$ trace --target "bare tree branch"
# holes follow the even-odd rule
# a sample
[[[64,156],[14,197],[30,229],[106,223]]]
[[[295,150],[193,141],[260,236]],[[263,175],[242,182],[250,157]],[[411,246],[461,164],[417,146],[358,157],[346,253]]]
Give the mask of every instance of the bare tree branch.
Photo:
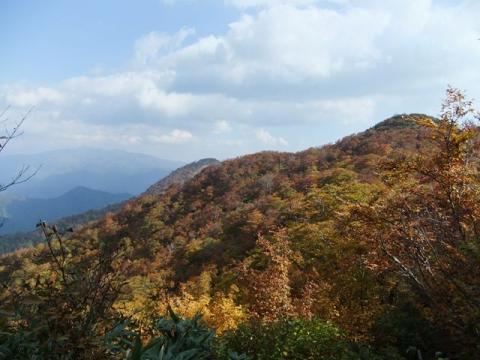
[[[0,134],[0,154],[6,147],[10,141],[22,135],[21,128],[25,121],[31,113],[33,111],[33,107],[26,112],[20,120],[11,127],[6,126],[2,134]],[[29,165],[23,165],[21,169],[11,178],[11,180],[4,184],[0,184],[0,192],[4,191],[10,187],[14,185],[20,184],[25,182],[29,180],[36,175],[40,167],[32,171]],[[10,108],[8,105],[5,109],[0,112],[0,124],[7,124],[9,120],[5,116]]]

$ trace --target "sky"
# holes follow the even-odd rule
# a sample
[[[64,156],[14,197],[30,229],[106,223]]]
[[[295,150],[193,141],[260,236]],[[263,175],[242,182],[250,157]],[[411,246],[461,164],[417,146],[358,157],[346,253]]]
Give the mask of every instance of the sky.
[[[172,160],[192,161],[204,157],[228,158],[263,150],[296,151],[333,142],[344,136],[364,130],[397,113],[424,113],[437,116],[447,84],[463,89],[471,99],[480,97],[480,0],[126,0],[1,0],[0,5],[0,110],[10,105],[7,125],[12,124],[33,107],[23,127],[24,134],[9,145],[9,153],[36,153],[49,150],[83,147],[114,149],[145,153]]]

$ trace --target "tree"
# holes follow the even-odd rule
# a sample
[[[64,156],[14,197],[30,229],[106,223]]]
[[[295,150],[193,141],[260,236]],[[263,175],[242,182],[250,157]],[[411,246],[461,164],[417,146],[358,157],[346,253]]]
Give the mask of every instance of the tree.
[[[431,151],[387,162],[382,168],[386,191],[367,206],[358,206],[354,212],[354,220],[358,221],[354,236],[362,235],[363,239],[372,245],[368,260],[368,266],[381,272],[395,272],[408,281],[417,297],[419,303],[427,306],[442,326],[459,335],[463,344],[479,343],[480,297],[480,282],[478,276],[480,272],[480,185],[478,128],[474,124],[478,117],[470,101],[466,99],[464,93],[449,87],[439,120],[421,119],[422,124],[430,129]]]
[[[253,316],[262,319],[269,321],[273,321],[280,316],[286,316],[292,314],[291,291],[289,274],[291,251],[288,241],[285,229],[281,229],[274,233],[270,240],[261,235],[257,240],[257,245],[260,251],[260,256],[247,259],[240,265],[240,278],[246,283],[248,302],[250,306],[249,310]]]
[[[15,354],[20,358],[76,359],[91,358],[104,358],[106,351],[103,342],[103,333],[118,322],[119,317],[113,306],[119,296],[124,285],[121,260],[124,255],[124,241],[105,240],[99,243],[92,241],[75,242],[70,239],[66,241],[56,227],[42,222],[38,224],[45,236],[46,245],[37,249],[35,261],[43,266],[34,278],[29,272],[4,285],[4,290],[0,294],[0,360],[4,354]]]

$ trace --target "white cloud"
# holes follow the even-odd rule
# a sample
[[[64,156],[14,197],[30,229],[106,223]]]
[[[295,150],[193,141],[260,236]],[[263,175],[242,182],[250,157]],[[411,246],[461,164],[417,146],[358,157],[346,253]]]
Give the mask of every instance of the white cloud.
[[[38,105],[42,103],[60,103],[63,99],[63,95],[58,91],[54,89],[45,87],[39,87],[32,89],[24,89],[14,88],[7,91],[6,99],[7,103],[16,106],[20,106],[29,107]]]
[[[254,15],[245,15],[229,25],[229,30],[224,36],[209,36],[201,38],[191,44],[158,59],[158,63],[161,68],[167,68],[177,73],[177,81],[203,82],[209,87],[213,87],[217,90],[230,90],[234,87],[265,83],[269,85],[273,83],[290,84],[324,79],[340,73],[360,69],[370,68],[383,61],[387,60],[376,42],[388,24],[391,15],[382,10],[366,10],[358,8],[349,8],[341,12],[317,7],[300,8],[292,5],[281,5],[262,10]]]
[[[276,137],[272,135],[267,131],[264,129],[259,129],[255,131],[256,138],[264,144],[276,147],[282,145],[284,146],[288,144],[286,140],[284,138],[280,137]]]
[[[158,146],[172,144],[194,145],[212,143],[234,144],[238,151],[257,151],[251,143],[296,149],[306,144],[294,141],[294,134],[305,130],[310,140],[308,146],[322,143],[326,137],[356,131],[397,112],[436,110],[444,87],[449,83],[464,88],[473,95],[480,90],[480,74],[477,70],[480,59],[480,25],[476,16],[480,11],[480,2],[464,1],[448,4],[426,0],[318,0],[227,0],[229,4],[238,8],[238,18],[222,33],[199,36],[189,27],[172,34],[153,31],[138,39],[133,46],[131,66],[107,75],[77,76],[49,86],[5,85],[1,87],[0,105],[7,103],[20,107],[37,105],[35,125],[28,129],[49,144],[60,144],[93,142],[112,145]],[[314,131],[324,137],[315,138]]]
[[[137,63],[145,66],[149,60],[154,59],[163,53],[164,53],[178,49],[188,37],[195,34],[195,30],[191,28],[183,28],[172,36],[164,33],[154,32],[156,31],[151,32],[137,40],[135,44],[135,55]]]
[[[230,123],[225,120],[219,120],[215,122],[214,129],[214,133],[217,134],[226,133],[231,131],[232,129]]]
[[[191,109],[197,102],[202,100],[197,97],[189,94],[173,93],[168,93],[153,86],[143,88],[136,96],[140,104],[146,108],[151,108],[159,110],[168,116],[175,116],[184,115],[190,113]]]
[[[189,131],[181,129],[171,129],[157,125],[140,124],[134,122],[114,125],[89,123],[76,119],[66,120],[51,112],[39,110],[32,113],[26,121],[24,134],[11,143],[9,150],[16,148],[24,153],[27,147],[31,151],[40,151],[53,148],[68,148],[84,146],[129,149],[139,149],[146,151],[156,150],[160,145],[162,150],[174,145],[185,146],[197,138]],[[18,118],[22,113],[11,112],[11,118]],[[46,148],[45,145],[54,145]]]
[[[175,129],[170,132],[171,133],[166,134],[156,135],[151,135],[150,134],[149,139],[155,142],[161,143],[174,144],[178,144],[187,142],[193,139],[193,135],[188,131],[176,129]]]

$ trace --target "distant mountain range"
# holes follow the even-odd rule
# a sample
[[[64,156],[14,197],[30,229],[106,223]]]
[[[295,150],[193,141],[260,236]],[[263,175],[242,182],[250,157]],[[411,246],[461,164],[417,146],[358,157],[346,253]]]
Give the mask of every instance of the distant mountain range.
[[[77,227],[102,218],[106,213],[119,211],[130,196],[129,194],[111,194],[106,192],[93,190],[83,187],[78,187],[55,199],[43,199],[15,200],[5,207],[5,213],[11,216],[11,219],[6,221],[3,228],[0,228],[0,254],[14,250],[18,248],[34,245],[42,239],[38,231],[27,231],[41,219],[56,223],[61,230],[70,227]],[[173,171],[166,177],[159,177],[144,187],[142,191],[150,185],[144,194],[155,195],[160,195],[173,185],[182,185],[209,166],[219,164],[217,159],[207,158],[183,166]],[[23,218],[17,222],[12,219],[18,217]],[[79,197],[83,198],[74,205]],[[57,213],[49,209],[58,209]],[[87,202],[93,206],[86,206]],[[78,210],[83,206],[85,210]],[[63,210],[63,216],[59,215]],[[25,218],[24,214],[29,214]]]
[[[109,205],[123,201],[133,196],[127,193],[113,194],[98,190],[94,190],[84,187],[77,187],[60,196],[50,199],[31,199],[17,200],[12,202],[7,205],[6,210],[8,216],[4,221],[3,225],[0,229],[0,234],[4,234],[34,230],[36,224],[40,219],[45,220],[50,222],[55,221],[63,217],[81,213],[89,210],[102,208]]]
[[[144,191],[149,185],[168,174],[173,169],[158,169],[141,171],[137,174],[126,174],[121,171],[110,171],[104,174],[99,174],[88,170],[71,172],[50,176],[44,179],[38,179],[34,178],[25,184],[21,184],[12,189],[12,193],[31,198],[41,198],[48,199],[59,196],[79,186],[101,191],[112,193],[126,193],[136,195]]]
[[[5,183],[24,165],[30,166],[32,171],[39,169],[32,179],[9,190],[9,196],[15,195],[32,198],[42,198],[46,199],[59,196],[78,186],[82,186],[111,193],[128,193],[134,195],[139,194],[154,182],[168,174],[173,170],[185,164],[180,162],[166,160],[143,154],[131,153],[119,150],[109,150],[85,148],[46,152],[32,155],[19,155],[1,156],[2,171],[0,178],[0,183]]]

